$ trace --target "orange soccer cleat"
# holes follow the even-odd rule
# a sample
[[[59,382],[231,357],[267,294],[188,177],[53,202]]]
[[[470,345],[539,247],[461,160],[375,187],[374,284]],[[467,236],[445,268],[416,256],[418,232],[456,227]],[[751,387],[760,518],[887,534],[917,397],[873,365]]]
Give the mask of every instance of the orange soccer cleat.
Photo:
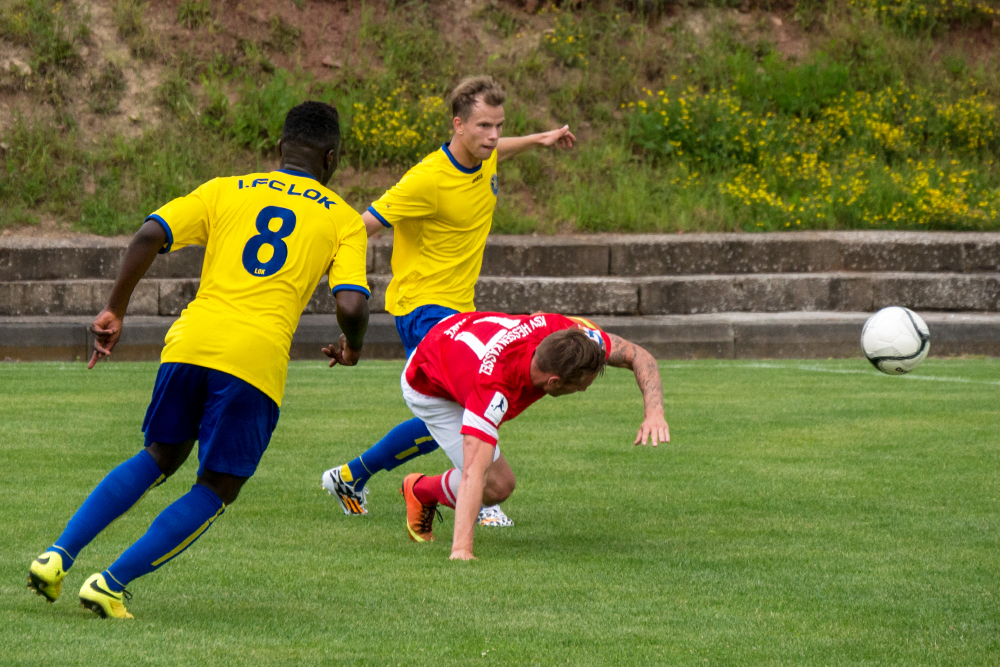
[[[434,541],[432,525],[436,513],[440,518],[440,513],[437,509],[437,503],[429,504],[424,504],[415,496],[413,487],[424,475],[420,473],[412,473],[404,478],[403,485],[400,491],[404,496],[407,509],[407,528],[410,539],[416,542],[425,542]]]

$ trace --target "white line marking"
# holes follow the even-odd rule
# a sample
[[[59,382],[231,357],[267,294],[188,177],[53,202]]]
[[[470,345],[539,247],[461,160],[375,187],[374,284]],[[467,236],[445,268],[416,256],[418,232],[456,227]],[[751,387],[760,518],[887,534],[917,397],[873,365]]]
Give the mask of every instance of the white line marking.
[[[880,377],[884,375],[875,370],[847,369],[835,369],[812,365],[794,364],[782,364],[758,362],[759,363],[729,364],[714,364],[707,367],[712,368],[745,368],[791,370],[837,374],[853,374]],[[1000,381],[978,380],[958,377],[915,375],[904,374],[900,376],[891,376],[913,381],[950,382],[969,384],[979,384],[993,386],[1000,386]],[[661,364],[660,368],[673,369],[692,369],[690,365],[670,364]]]

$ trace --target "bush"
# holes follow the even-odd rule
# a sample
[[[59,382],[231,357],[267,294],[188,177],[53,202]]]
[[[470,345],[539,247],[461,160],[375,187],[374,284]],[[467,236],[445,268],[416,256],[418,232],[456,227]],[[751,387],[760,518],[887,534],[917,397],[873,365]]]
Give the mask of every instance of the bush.
[[[350,130],[351,150],[355,155],[359,166],[373,166],[383,164],[409,164],[419,160],[439,146],[449,135],[451,130],[447,106],[441,97],[430,95],[410,100],[399,87],[384,98],[376,96],[369,102],[353,103],[353,120]]]
[[[249,172],[257,168],[254,160],[227,142],[220,142],[192,120],[185,123],[168,122],[140,137],[129,139],[120,137],[108,139],[91,158],[91,168],[95,181],[95,193],[78,198],[80,229],[101,234],[128,234],[137,230],[147,215],[172,199],[189,193],[201,184],[217,176]]]
[[[124,73],[120,67],[111,61],[105,63],[99,75],[91,81],[89,86],[88,103],[91,109],[97,113],[106,114],[117,110],[126,90],[126,82]]]
[[[212,18],[209,0],[184,0],[178,5],[177,14],[177,22],[185,26],[189,29],[194,29],[211,22]]]
[[[265,43],[271,49],[287,54],[292,52],[300,42],[302,30],[287,23],[278,15],[273,15],[269,21],[269,36]]]
[[[443,94],[450,88],[458,74],[457,59],[453,45],[441,37],[441,33],[427,6],[423,4],[409,4],[399,9],[388,11],[382,20],[376,21],[371,13],[366,16],[359,34],[363,41],[375,49],[381,56],[385,70],[382,80],[392,87],[402,86],[410,95],[418,95],[428,90],[434,93]],[[384,93],[387,86],[381,86]]]
[[[850,5],[857,8],[865,15],[907,32],[931,31],[939,32],[954,24],[976,26],[991,23],[997,12],[989,3],[974,0],[851,0]]]
[[[48,124],[17,117],[13,125],[4,135],[4,142],[8,147],[3,153],[3,168],[0,172],[0,201],[5,209],[46,209],[55,213],[64,213],[80,191],[84,170],[89,161],[88,156],[78,148],[76,134],[71,131],[59,131]]]
[[[558,62],[567,67],[584,67],[590,63],[587,57],[587,39],[581,27],[571,14],[562,14],[557,16],[554,29],[545,33],[542,40],[542,44],[548,53]]]
[[[77,46],[82,35],[86,34],[85,24],[79,16],[75,4],[43,0],[16,0],[0,11],[0,35],[15,43],[30,47],[32,51],[32,69],[44,75],[59,70],[70,72],[76,70],[82,62]]]
[[[155,55],[156,51],[154,42],[145,20],[145,14],[149,4],[138,0],[114,0],[112,7],[112,14],[119,37],[125,40],[134,56],[143,59],[151,58]]]
[[[226,128],[237,142],[255,151],[270,150],[275,148],[280,138],[285,116],[290,109],[306,99],[306,86],[304,82],[294,80],[294,77],[284,70],[278,70],[266,83],[260,84],[251,78],[246,79],[241,90],[240,99],[233,107],[231,114],[231,124]]]
[[[169,109],[177,116],[191,116],[195,115],[194,97],[191,91],[190,82],[175,70],[167,75],[163,82],[155,89],[154,96],[156,103]]]

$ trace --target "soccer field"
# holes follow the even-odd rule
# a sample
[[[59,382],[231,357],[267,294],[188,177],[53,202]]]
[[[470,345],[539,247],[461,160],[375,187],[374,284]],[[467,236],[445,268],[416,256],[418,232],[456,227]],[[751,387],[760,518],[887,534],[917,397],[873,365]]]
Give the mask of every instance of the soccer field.
[[[155,363],[104,363],[88,373],[82,364],[0,364],[0,477],[1,663],[5,665],[594,665],[875,664],[994,665],[1000,662],[1000,380],[1000,360],[930,360],[909,377],[882,377],[862,360],[807,362],[660,362],[673,441],[656,449],[631,446],[643,403],[630,373],[612,368],[586,394],[545,399],[501,430],[501,446],[520,482],[505,508],[517,525],[511,529],[477,530],[475,563],[448,562],[454,513],[435,526],[438,542],[421,546],[407,540],[399,484],[407,471],[442,472],[448,465],[440,451],[372,479],[369,517],[346,517],[320,487],[321,471],[356,454],[409,414],[399,393],[400,362],[374,362],[332,370],[319,363],[292,363],[279,427],[254,479],[211,530],[177,560],[132,584],[134,621],[103,621],[77,605],[76,592],[86,576],[104,568],[146,528],[156,514],[190,487],[197,465],[193,460],[83,550],[55,606],[24,589],[29,562],[58,536],[69,517],[106,472],[141,446],[139,429],[155,376]]]

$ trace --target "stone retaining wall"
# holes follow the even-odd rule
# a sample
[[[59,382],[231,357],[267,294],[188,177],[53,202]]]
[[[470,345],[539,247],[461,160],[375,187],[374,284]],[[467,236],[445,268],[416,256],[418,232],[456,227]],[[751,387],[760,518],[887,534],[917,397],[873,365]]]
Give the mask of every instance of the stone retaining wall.
[[[797,232],[793,233],[659,235],[606,235],[559,237],[489,237],[482,270],[482,276],[594,277],[601,276],[625,277],[716,274],[904,271],[911,272],[1000,272],[1000,233]],[[91,238],[64,240],[0,237],[0,282],[49,280],[114,279],[129,239]],[[157,258],[148,273],[148,278],[190,278],[199,277],[204,249],[192,246]],[[369,245],[368,271],[374,274],[390,274],[391,239],[375,239]]]
[[[712,357],[726,358],[858,356],[861,323],[874,309],[899,304],[919,311],[932,327],[932,354],[1000,354],[1000,233],[799,232],[779,234],[728,234],[543,237],[491,237],[488,242],[476,298],[477,309],[516,313],[551,311],[590,316],[663,358]],[[89,238],[59,241],[0,237],[0,359],[75,359],[84,357],[91,342],[86,327],[105,304],[129,239]],[[204,250],[188,248],[158,257],[133,294],[126,334],[113,357],[120,360],[157,358],[168,325],[196,295]],[[391,278],[391,240],[376,240],[369,245],[368,263],[372,324],[366,342],[366,355],[385,359],[403,355],[391,317],[384,313],[384,292]],[[310,300],[292,346],[292,358],[317,358],[318,344],[329,343],[335,335],[335,302],[324,279]]]
[[[917,310],[1000,312],[1000,274],[994,273],[840,273],[666,276],[643,278],[482,277],[477,284],[477,309],[521,314],[544,310],[575,314],[606,315],[646,315],[736,312],[836,311],[853,312],[873,311],[888,305],[901,305]],[[112,288],[113,280],[0,281],[0,315],[79,315],[96,313],[103,307]],[[198,279],[145,279],[136,286],[128,311],[134,315],[176,315],[195,297]],[[335,302],[324,279],[311,298],[305,312],[312,314],[335,313]],[[368,280],[373,293],[369,303],[372,313],[385,312],[385,289],[391,277],[387,275],[369,275]]]
[[[707,315],[623,317],[594,317],[595,321],[606,330],[636,342],[661,359],[719,358],[724,359],[861,357],[859,338],[867,313],[724,313]],[[46,317],[0,318],[0,359],[84,361],[88,358],[94,341],[88,330],[93,316],[67,317]],[[938,356],[970,354],[1000,356],[1000,314],[924,313],[931,332],[931,355]],[[128,317],[121,339],[110,360],[114,361],[158,360],[165,335],[175,317]],[[289,352],[292,359],[323,360],[320,348],[336,340],[339,332],[334,315],[303,315]],[[403,359],[403,350],[390,315],[372,315],[363,353],[364,358]]]

